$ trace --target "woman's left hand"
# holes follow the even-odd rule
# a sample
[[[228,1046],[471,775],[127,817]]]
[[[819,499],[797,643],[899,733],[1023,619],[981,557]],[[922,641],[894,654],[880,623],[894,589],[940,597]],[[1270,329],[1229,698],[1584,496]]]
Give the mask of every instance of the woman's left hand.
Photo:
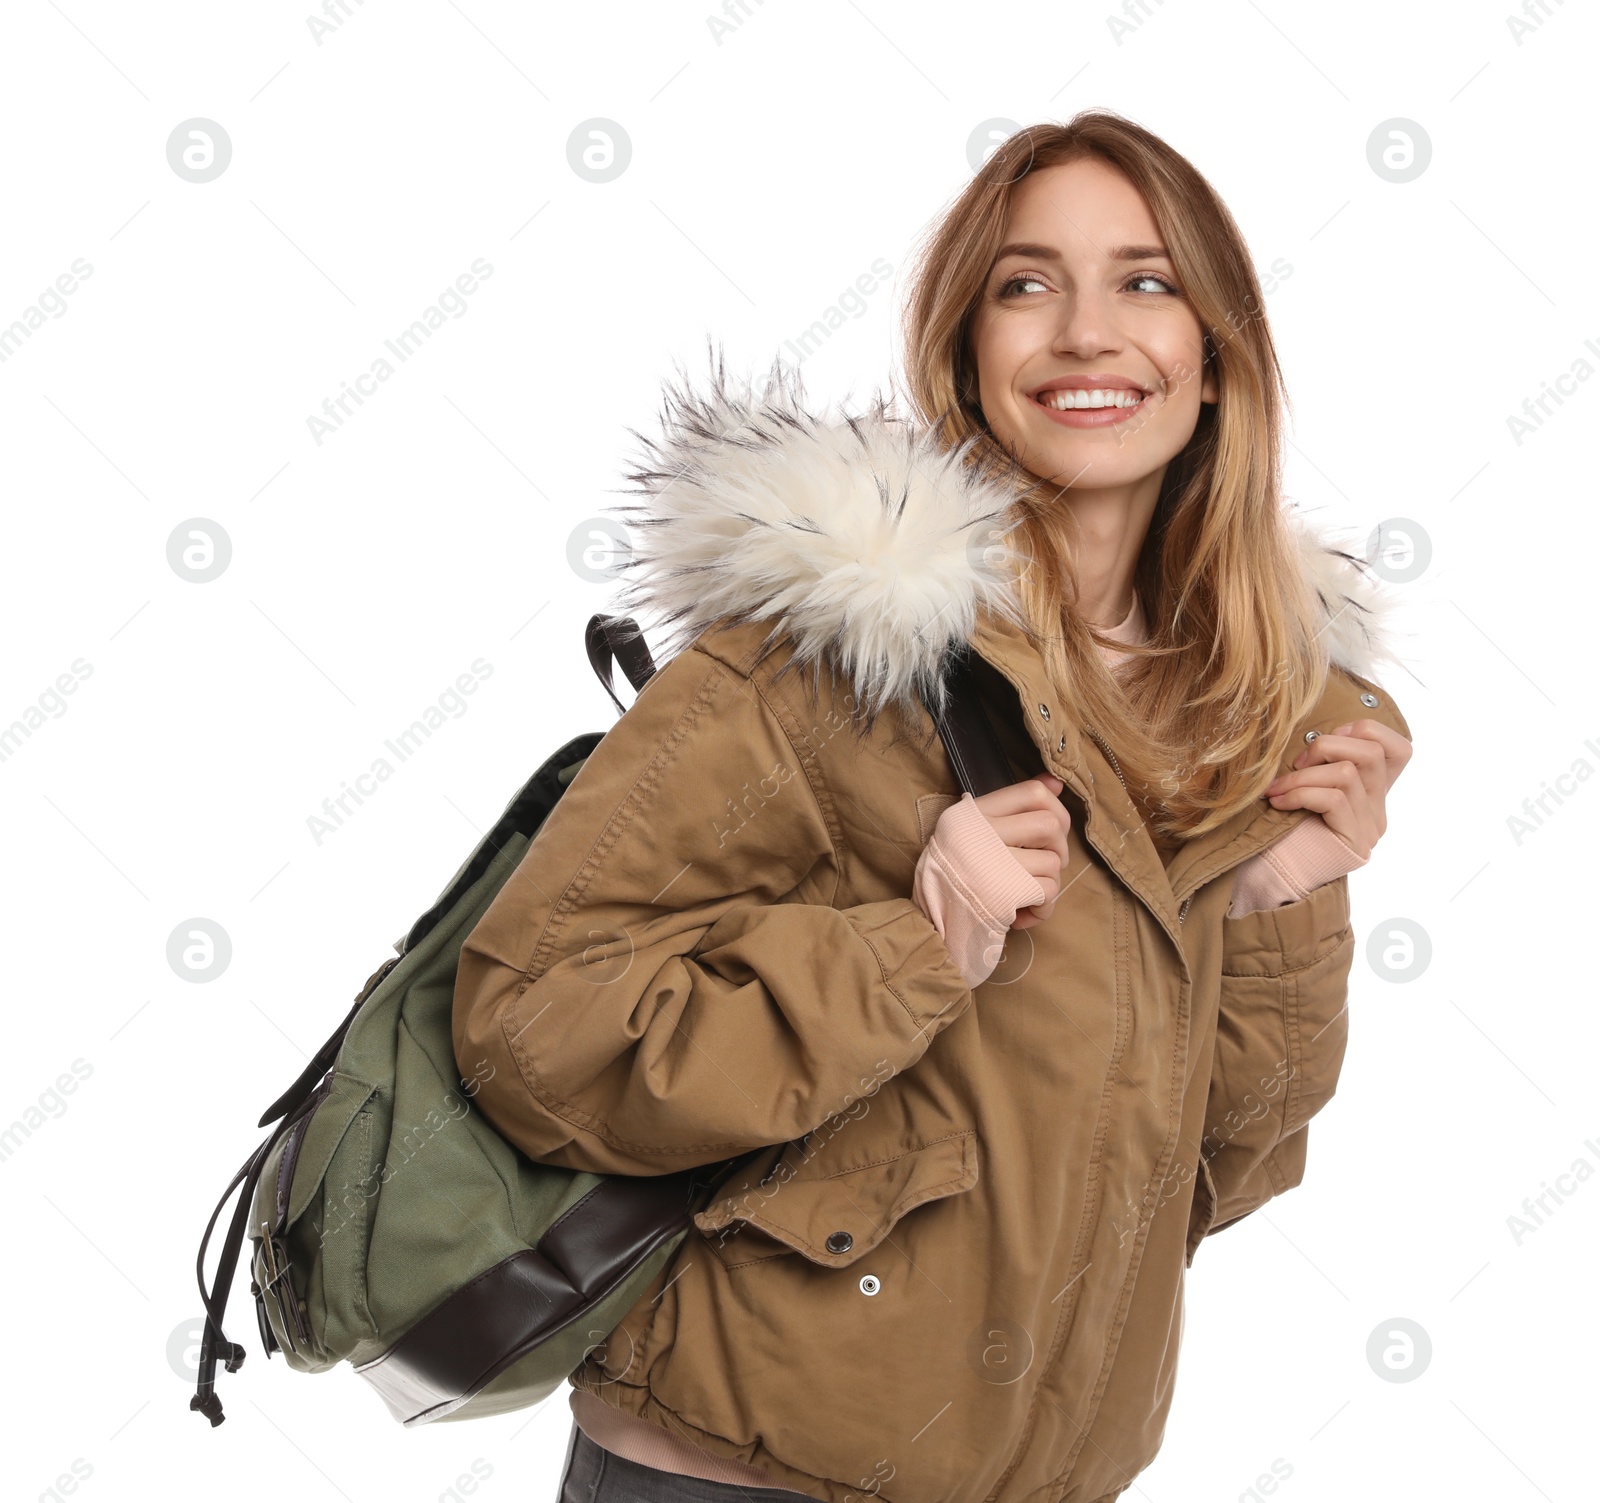
[[[1386,828],[1385,796],[1412,756],[1412,743],[1375,719],[1360,719],[1320,736],[1303,750],[1292,766],[1298,770],[1279,776],[1263,791],[1274,809],[1306,808],[1320,814],[1327,825],[1365,861]]]

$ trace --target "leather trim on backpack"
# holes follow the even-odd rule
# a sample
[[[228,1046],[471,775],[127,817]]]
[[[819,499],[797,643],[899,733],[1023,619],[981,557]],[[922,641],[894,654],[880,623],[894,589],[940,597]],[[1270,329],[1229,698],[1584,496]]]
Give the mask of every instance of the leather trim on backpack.
[[[453,1293],[407,1331],[386,1353],[354,1369],[378,1390],[396,1419],[409,1426],[440,1420],[462,1406],[515,1361],[595,1306],[657,1247],[687,1230],[694,1205],[715,1166],[703,1166],[665,1176],[608,1176],[552,1224],[535,1247],[511,1255]]]

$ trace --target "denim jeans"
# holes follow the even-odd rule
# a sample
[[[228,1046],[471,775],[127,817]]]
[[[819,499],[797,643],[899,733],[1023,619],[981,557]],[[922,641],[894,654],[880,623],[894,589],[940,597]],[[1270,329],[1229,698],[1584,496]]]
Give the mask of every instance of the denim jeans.
[[[556,1503],[795,1503],[810,1496],[785,1488],[750,1487],[684,1475],[637,1463],[613,1454],[588,1438],[574,1421]]]

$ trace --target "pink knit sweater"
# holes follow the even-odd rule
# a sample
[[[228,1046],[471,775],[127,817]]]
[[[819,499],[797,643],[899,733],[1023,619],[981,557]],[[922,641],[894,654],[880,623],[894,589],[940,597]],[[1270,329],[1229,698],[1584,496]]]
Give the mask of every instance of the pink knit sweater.
[[[944,811],[917,865],[912,896],[939,930],[959,970],[973,987],[986,980],[996,966],[1017,910],[1045,900],[1045,889],[1020,863],[968,794]],[[1294,901],[1365,862],[1315,814],[1236,870],[1229,917]],[[569,1403],[577,1425],[594,1443],[628,1460],[681,1474],[748,1487],[782,1487],[768,1474],[746,1464],[716,1456],[654,1424],[618,1410],[587,1390],[573,1389]],[[1124,643],[1144,641],[1146,626],[1137,597],[1127,618],[1106,634]],[[1132,656],[1103,649],[1114,668]]]

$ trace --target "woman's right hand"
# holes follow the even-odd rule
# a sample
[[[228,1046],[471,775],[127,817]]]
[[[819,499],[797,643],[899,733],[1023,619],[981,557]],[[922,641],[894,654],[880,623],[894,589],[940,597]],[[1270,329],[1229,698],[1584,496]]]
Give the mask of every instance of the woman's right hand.
[[[1003,787],[973,800],[1024,868],[1046,888],[1049,900],[1018,910],[1012,929],[1029,929],[1048,918],[1061,892],[1061,873],[1070,861],[1068,838],[1071,825],[1070,813],[1060,799],[1064,781],[1053,774],[1043,773],[1029,779]]]

